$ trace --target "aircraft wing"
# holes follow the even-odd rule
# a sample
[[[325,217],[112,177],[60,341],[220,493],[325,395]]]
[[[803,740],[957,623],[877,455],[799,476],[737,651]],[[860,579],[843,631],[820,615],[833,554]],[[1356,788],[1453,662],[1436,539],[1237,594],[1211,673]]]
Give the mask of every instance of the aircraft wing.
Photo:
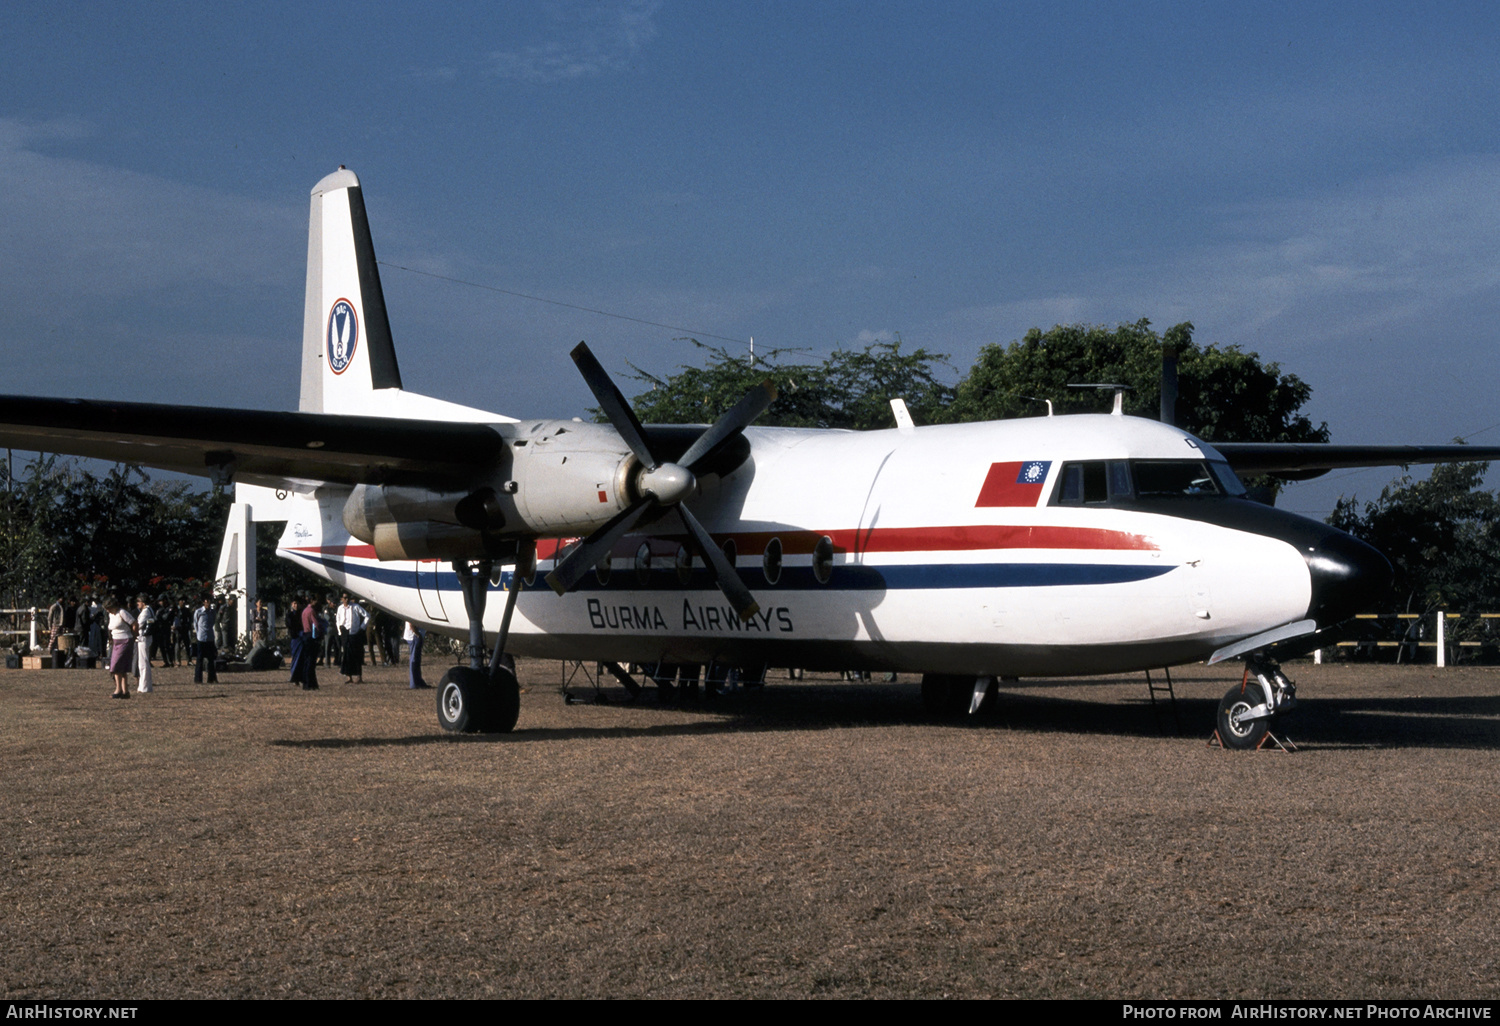
[[[1215,442],[1211,444],[1226,458],[1239,476],[1250,477],[1265,474],[1296,480],[1311,479],[1333,469],[1455,462],[1478,462],[1500,460],[1500,447],[1471,446],[1458,444],[1435,445],[1354,445],[1307,443]]]
[[[284,482],[385,483],[429,484],[462,479],[492,464],[506,443],[491,425],[337,414],[265,411],[71,399],[0,396],[0,446],[91,457],[210,477],[231,471],[236,479],[272,485]]]

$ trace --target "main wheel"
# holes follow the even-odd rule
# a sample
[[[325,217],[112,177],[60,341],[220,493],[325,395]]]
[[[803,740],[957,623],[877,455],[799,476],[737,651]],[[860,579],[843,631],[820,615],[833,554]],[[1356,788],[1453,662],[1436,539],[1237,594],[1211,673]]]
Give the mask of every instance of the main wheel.
[[[450,669],[443,675],[437,687],[436,700],[439,721],[444,730],[460,733],[480,732],[487,689],[483,674],[468,667],[457,666]]]
[[[1259,682],[1249,681],[1242,686],[1234,686],[1225,695],[1219,704],[1217,716],[1218,735],[1225,747],[1241,750],[1254,749],[1262,742],[1269,730],[1269,718],[1263,718],[1236,723],[1235,717],[1248,711],[1262,703],[1263,690]]]
[[[491,675],[462,666],[454,667],[445,673],[438,685],[436,697],[438,717],[441,725],[447,731],[465,733],[507,733],[515,727],[519,713],[519,684],[514,673],[502,665]]]

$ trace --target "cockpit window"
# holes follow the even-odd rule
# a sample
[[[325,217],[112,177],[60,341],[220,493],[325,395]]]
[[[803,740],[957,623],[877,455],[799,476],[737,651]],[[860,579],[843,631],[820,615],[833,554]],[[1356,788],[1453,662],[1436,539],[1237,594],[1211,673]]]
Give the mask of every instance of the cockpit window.
[[[1127,461],[1089,461],[1064,464],[1055,501],[1059,505],[1093,505],[1128,500],[1132,495],[1130,468]]]
[[[1116,461],[1085,461],[1064,463],[1060,473],[1052,504],[1070,506],[1093,505],[1114,505],[1140,498],[1215,496],[1244,496],[1245,489],[1227,463],[1220,461],[1186,460],[1120,460]]]
[[[1175,461],[1136,461],[1135,466],[1138,494],[1142,498],[1164,496],[1191,496],[1221,494],[1220,486],[1204,461]]]
[[[1221,487],[1229,495],[1243,497],[1247,491],[1245,487],[1227,462],[1219,461],[1212,461],[1209,465]]]

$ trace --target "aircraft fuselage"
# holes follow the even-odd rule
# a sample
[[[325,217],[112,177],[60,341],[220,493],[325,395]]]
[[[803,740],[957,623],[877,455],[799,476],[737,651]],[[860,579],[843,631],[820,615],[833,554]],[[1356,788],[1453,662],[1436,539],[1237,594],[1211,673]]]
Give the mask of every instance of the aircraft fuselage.
[[[611,558],[562,597],[539,584],[567,539],[541,543],[539,567],[519,597],[507,649],[518,655],[589,660],[694,662],[1036,677],[1118,672],[1197,661],[1238,640],[1310,617],[1323,625],[1345,617],[1390,567],[1378,553],[1330,527],[1241,498],[1229,467],[1212,448],[1178,430],[1138,418],[1086,415],[864,432],[749,427],[748,447],[721,476],[709,475],[689,505],[721,546],[732,544],[735,568],[761,607],[748,621],[735,616],[673,516],[642,524],[615,546]],[[350,537],[339,515],[348,491],[326,487],[289,522],[279,552],[401,616],[431,628],[462,632],[466,623],[457,576],[443,561],[379,561],[372,546]],[[608,429],[551,421],[598,440],[586,447],[600,475],[632,458]],[[536,423],[503,425],[509,437],[546,437],[549,429]],[[498,632],[502,604],[489,604],[485,633]],[[600,518],[615,511],[616,496],[599,489]],[[498,585],[510,587],[515,571],[505,570]]]

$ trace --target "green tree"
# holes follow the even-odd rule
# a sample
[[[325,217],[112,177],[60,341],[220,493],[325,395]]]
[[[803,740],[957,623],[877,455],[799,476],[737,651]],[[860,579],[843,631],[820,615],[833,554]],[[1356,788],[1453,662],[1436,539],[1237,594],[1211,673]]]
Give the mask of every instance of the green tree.
[[[1097,392],[1068,388],[1075,383],[1126,384],[1125,412],[1154,419],[1159,415],[1163,347],[1170,346],[1178,352],[1178,392],[1176,425],[1208,441],[1325,442],[1330,438],[1326,423],[1315,426],[1301,411],[1311,395],[1311,387],[1292,374],[1283,374],[1277,363],[1263,363],[1258,355],[1235,347],[1201,346],[1192,340],[1193,324],[1181,323],[1159,336],[1145,319],[1111,328],[1085,325],[1058,325],[1045,332],[1033,328],[1022,340],[1005,345],[988,344],[960,384],[948,414],[955,421],[990,420],[1039,414],[1042,400],[1051,400],[1057,413],[1099,412],[1107,403]]]
[[[779,397],[757,422],[777,426],[870,429],[895,426],[889,400],[903,397],[915,420],[923,424],[942,419],[953,390],[937,378],[937,369],[946,365],[946,356],[918,348],[905,352],[899,339],[871,343],[861,349],[837,350],[822,364],[780,362],[778,352],[752,363],[747,358],[690,339],[707,357],[703,366],[681,366],[677,373],[663,378],[632,366],[634,379],[651,387],[630,400],[642,423],[709,423],[740,400],[748,391],[769,377],[777,387]]]
[[[1439,607],[1457,610],[1488,610],[1500,607],[1500,498],[1482,488],[1487,462],[1437,465],[1427,480],[1417,481],[1407,474],[1383,489],[1378,499],[1361,505],[1354,499],[1341,499],[1328,523],[1364,540],[1384,553],[1396,569],[1394,585],[1401,612],[1420,612]]]
[[[185,483],[152,481],[139,469],[117,464],[100,476],[69,460],[40,455],[0,492],[0,517],[9,558],[0,569],[0,587],[14,605],[47,604],[60,595],[72,595],[85,588],[120,595],[192,588],[213,573],[230,498],[220,490],[193,493]]]

